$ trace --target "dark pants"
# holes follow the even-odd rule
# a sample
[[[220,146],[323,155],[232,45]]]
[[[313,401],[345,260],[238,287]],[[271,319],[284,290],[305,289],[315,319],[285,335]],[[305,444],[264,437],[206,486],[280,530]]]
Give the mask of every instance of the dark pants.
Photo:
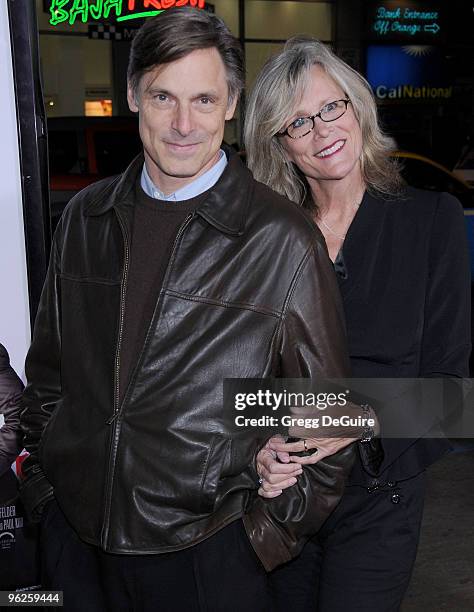
[[[251,547],[241,520],[237,520],[202,542],[182,551],[157,555],[120,555],[106,553],[81,541],[67,522],[58,506],[55,502],[49,509],[43,525],[43,564],[46,576],[44,588],[64,590],[64,612],[126,612],[268,612],[267,575]]]
[[[64,601],[63,612],[105,612],[106,606],[100,579],[100,571],[95,547],[86,544],[80,540],[65,518],[57,503],[53,501],[48,503],[43,516],[41,526],[41,553],[42,587],[46,589],[63,591]]]
[[[177,552],[160,555],[132,556],[98,553],[110,611],[117,612],[139,611],[154,612],[268,612],[267,575],[250,545],[241,520],[238,520],[202,542],[190,548]]]
[[[339,505],[320,531],[318,537],[307,543],[300,557],[270,573],[270,585],[275,612],[312,612],[395,612],[399,609],[410,579],[416,555],[423,508],[425,477],[424,473],[409,480],[385,484],[371,493],[364,487],[352,486],[348,487]]]

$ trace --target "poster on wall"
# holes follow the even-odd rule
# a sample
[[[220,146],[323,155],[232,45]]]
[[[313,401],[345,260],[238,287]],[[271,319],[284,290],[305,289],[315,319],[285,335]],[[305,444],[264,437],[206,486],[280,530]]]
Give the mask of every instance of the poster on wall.
[[[40,580],[38,552],[39,525],[28,521],[23,505],[18,496],[17,478],[21,473],[21,464],[26,454],[22,454],[17,459],[10,470],[1,475],[0,480],[0,565],[2,569],[0,575],[0,589],[30,590],[40,588]]]

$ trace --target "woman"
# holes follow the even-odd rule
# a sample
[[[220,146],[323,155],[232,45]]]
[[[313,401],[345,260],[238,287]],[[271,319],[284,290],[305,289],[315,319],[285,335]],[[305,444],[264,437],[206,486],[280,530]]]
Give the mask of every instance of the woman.
[[[363,378],[467,377],[470,348],[470,277],[463,215],[459,203],[452,196],[404,187],[396,162],[389,155],[396,145],[381,131],[377,119],[376,106],[368,83],[320,42],[309,38],[291,38],[281,53],[268,61],[257,80],[248,105],[245,138],[248,163],[254,177],[308,210],[324,236],[337,276],[344,303],[353,376]],[[450,447],[443,439],[385,439],[359,445],[359,456],[340,504],[315,538],[307,544],[300,557],[272,573],[270,578],[276,610],[297,610],[386,612],[399,609],[415,560],[423,506],[425,468]],[[273,438],[258,455],[258,469],[263,481],[259,494],[273,498],[291,483],[303,464],[336,451],[348,441],[307,440],[307,448],[319,448],[315,456],[300,458],[289,453],[302,450],[301,442],[286,443]]]

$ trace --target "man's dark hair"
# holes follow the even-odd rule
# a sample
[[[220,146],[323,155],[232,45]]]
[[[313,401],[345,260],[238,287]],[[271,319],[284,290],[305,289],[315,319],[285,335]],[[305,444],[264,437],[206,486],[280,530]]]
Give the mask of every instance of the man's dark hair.
[[[239,42],[231,33],[222,20],[213,14],[203,10],[185,7],[169,10],[145,22],[134,38],[131,48],[127,74],[128,81],[133,91],[137,92],[139,82],[143,75],[157,66],[179,60],[195,50],[211,48],[216,48],[225,66],[229,93],[229,102],[238,97],[243,86],[244,80],[243,57],[242,49]]]

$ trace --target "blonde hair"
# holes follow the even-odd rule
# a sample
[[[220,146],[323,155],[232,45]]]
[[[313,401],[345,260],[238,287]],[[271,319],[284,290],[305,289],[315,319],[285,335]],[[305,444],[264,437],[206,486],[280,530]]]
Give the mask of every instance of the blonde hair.
[[[315,65],[320,65],[349,98],[356,118],[360,126],[362,135],[361,172],[368,190],[386,197],[395,197],[400,194],[403,184],[398,163],[390,154],[396,147],[395,141],[383,132],[378,121],[376,104],[370,86],[362,76],[334,54],[326,45],[311,37],[296,36],[288,40],[283,50],[267,61],[257,79],[248,100],[244,133],[244,139],[248,165],[256,179],[298,204],[312,207],[307,198],[308,189],[306,179],[294,164],[287,160],[281,140],[276,134],[285,129],[296,103],[301,98],[308,83],[310,70]]]

